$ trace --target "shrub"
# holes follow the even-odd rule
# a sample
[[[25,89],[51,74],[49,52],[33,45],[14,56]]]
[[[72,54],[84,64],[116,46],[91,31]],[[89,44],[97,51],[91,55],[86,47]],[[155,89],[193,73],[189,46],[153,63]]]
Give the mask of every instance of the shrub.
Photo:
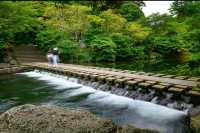
[[[61,40],[67,40],[69,39],[66,33],[58,30],[52,29],[45,29],[43,30],[36,35],[36,42],[39,48],[43,50],[43,51],[47,51],[49,48],[53,47]]]
[[[52,29],[46,29],[37,34],[37,36],[36,40],[39,47],[41,49],[45,52],[50,48],[57,47],[59,48],[60,56],[63,60],[64,61],[74,60],[74,59],[76,56],[78,45],[75,41],[71,40],[65,32]]]
[[[92,41],[90,46],[91,50],[91,52],[92,60],[97,62],[100,61],[105,61],[114,62],[116,58],[116,45],[112,40],[111,38],[107,37],[100,36],[96,36],[96,38]]]
[[[82,63],[86,62],[89,63],[92,59],[92,57],[90,55],[90,50],[86,48],[82,48],[78,50],[77,55],[77,59],[78,63]]]
[[[87,31],[84,35],[84,39],[86,44],[89,45],[91,44],[89,43],[93,42],[91,41],[95,39],[97,35],[103,35],[104,30],[100,28],[95,28],[93,27]]]
[[[192,72],[190,66],[187,64],[182,65],[184,64],[180,65],[176,65],[176,66],[169,69],[163,70],[160,72],[163,73],[171,74],[178,75],[191,75]]]
[[[0,40],[0,62],[3,62],[3,58],[5,54],[5,46],[4,42]]]
[[[132,55],[132,60],[141,60],[147,58],[147,56],[144,52],[144,47],[140,46],[136,46],[138,47],[135,47],[131,49]]]
[[[127,20],[120,15],[121,14],[116,14],[113,10],[109,9],[110,10],[103,11],[100,15],[101,18],[103,19],[102,28],[109,33],[122,31],[125,25],[126,21]]]
[[[60,40],[56,45],[56,47],[58,47],[60,54],[61,58],[65,61],[69,61],[71,59],[73,60],[75,57],[77,53],[78,44],[70,40]]]
[[[153,41],[154,45],[154,50],[159,53],[165,56],[174,55],[180,55],[184,50],[182,42],[176,38],[166,37],[155,37]]]
[[[131,57],[132,59],[133,55],[132,50],[133,49],[130,37],[122,34],[120,33],[115,33],[111,35],[111,37],[113,41],[113,43],[114,41],[117,47],[116,52],[117,52],[116,59],[117,60],[125,60],[123,59],[127,60],[128,59],[129,61]]]
[[[144,13],[142,11],[138,6],[139,5],[137,5],[132,2],[125,2],[125,3],[121,5],[120,10],[120,12],[123,16],[124,17],[129,21],[133,21],[138,19],[144,17]]]

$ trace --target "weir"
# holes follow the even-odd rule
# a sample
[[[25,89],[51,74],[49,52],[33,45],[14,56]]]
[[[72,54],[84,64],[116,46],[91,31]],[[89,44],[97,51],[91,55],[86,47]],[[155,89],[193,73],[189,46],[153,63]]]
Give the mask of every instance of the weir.
[[[183,133],[187,130],[189,123],[189,118],[186,112],[180,111],[173,109],[167,108],[167,107],[144,101],[140,100],[134,100],[130,98],[113,94],[109,90],[101,91],[104,87],[94,83],[93,84],[100,87],[96,89],[90,86],[82,85],[87,82],[76,78],[72,78],[71,76],[65,76],[58,74],[35,70],[35,71],[20,73],[18,74],[28,76],[28,77],[43,81],[47,84],[53,86],[52,90],[53,89],[57,91],[57,95],[50,100],[47,104],[54,104],[64,106],[80,107],[85,108],[98,115],[105,117],[111,118],[115,122],[121,124],[128,124],[133,125],[139,128],[153,129],[161,132],[162,133]],[[75,102],[74,106],[68,103],[72,103]]]
[[[50,66],[46,63],[30,63],[19,66],[15,66],[7,68],[0,68],[0,74],[3,74],[16,72],[25,71],[33,69],[37,69],[63,75],[72,76],[78,78],[81,83],[92,87],[98,89],[109,91],[114,94],[128,97],[134,99],[142,100],[162,105],[172,108],[185,111],[189,111],[190,115],[194,115],[200,112],[199,107],[200,109],[200,93],[198,89],[199,81],[199,77],[192,77],[169,75],[138,72],[126,70],[121,70],[109,68],[104,68],[84,66],[79,65],[65,64],[59,64],[59,67],[54,67]]]
[[[189,111],[191,115],[193,115],[199,112],[198,106],[200,105],[200,92],[195,88],[199,86],[200,78],[196,77],[179,76],[171,75],[158,74],[139,72],[132,71],[126,70],[121,70],[109,68],[104,68],[84,66],[79,65],[65,64],[59,64],[59,67],[54,67],[50,66],[46,63],[25,64],[27,66],[41,70],[59,74],[77,77],[81,79],[80,82],[83,84],[88,85],[95,88],[101,88],[102,90],[106,90],[111,92],[115,94],[125,96],[134,99],[142,100],[154,103],[159,104],[172,108],[185,111]]]

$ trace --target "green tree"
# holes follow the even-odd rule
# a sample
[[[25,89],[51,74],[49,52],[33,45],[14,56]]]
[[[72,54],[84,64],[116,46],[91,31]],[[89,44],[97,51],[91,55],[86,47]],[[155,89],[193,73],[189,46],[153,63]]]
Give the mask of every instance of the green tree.
[[[56,47],[58,47],[60,53],[60,57],[65,61],[69,61],[71,59],[73,61],[75,60],[77,56],[77,52],[79,47],[77,46],[79,46],[78,43],[77,43],[73,41],[68,39],[69,40],[62,40],[58,41],[58,44],[57,42]]]
[[[3,58],[5,54],[5,43],[4,42],[0,40],[0,62],[3,62]]]
[[[100,16],[103,20],[102,26],[105,31],[109,33],[116,32],[118,32],[122,30],[125,24],[126,20],[127,19],[123,18],[120,14],[116,14],[112,11],[114,10],[108,9],[110,10],[104,11],[100,14]]]
[[[49,48],[51,48],[55,47],[57,43],[61,40],[66,40],[70,39],[68,38],[66,33],[62,31],[60,31],[56,29],[45,29],[41,31],[37,34],[36,38],[36,42],[38,46],[41,50],[46,51],[44,52],[48,51]]]
[[[194,14],[198,15],[200,12],[200,2],[198,1],[174,1],[170,9],[171,14],[176,16],[179,17],[188,17],[192,15],[196,15]]]
[[[113,62],[116,60],[116,45],[112,40],[111,38],[107,37],[100,36],[96,36],[96,37],[97,38],[92,41],[90,46],[89,47],[91,48],[91,52],[92,60],[96,62],[102,61],[106,61]]]
[[[95,27],[91,27],[84,35],[84,41],[86,44],[86,46],[89,46],[94,39],[96,39],[96,36],[106,36],[107,35],[103,29],[101,28]]]
[[[58,47],[60,54],[61,58],[65,61],[69,61],[70,59],[74,60],[76,57],[78,47],[79,49],[77,42],[74,41],[69,38],[64,31],[60,31],[56,29],[43,29],[39,34],[38,32],[37,37],[36,39],[38,47],[45,52],[50,48]]]
[[[29,6],[28,3],[31,4],[28,2],[20,2],[2,1],[4,2],[0,2],[0,26],[1,36],[6,40],[14,39],[13,38],[14,34],[15,34],[23,32],[25,33],[29,32],[33,32],[39,25],[40,27],[39,22],[36,17],[36,9],[33,8],[33,6]]]
[[[130,37],[126,35],[124,35],[121,33],[113,33],[111,36],[113,41],[116,45],[117,46],[116,51],[117,52],[116,56],[116,60],[121,61],[130,60],[130,58],[133,58],[133,53],[132,51],[133,47],[132,42]]]
[[[117,0],[118,1],[114,0],[103,0],[99,1],[89,0],[90,1],[85,2],[87,1],[82,2],[84,1],[80,1],[78,2],[84,5],[87,5],[91,7],[92,7],[93,11],[98,12],[110,9],[116,9],[120,8],[121,5],[125,2],[127,1],[123,1]],[[146,4],[142,1],[130,1],[130,3],[133,3],[140,7],[146,6],[144,5]]]
[[[95,27],[99,28],[99,26],[103,25],[104,19],[98,16],[94,15],[88,15],[88,19],[90,23],[93,27]]]
[[[152,27],[153,31],[152,35],[151,37],[152,41],[150,41],[152,47],[150,48],[154,51],[160,54],[164,57],[172,57],[177,56],[175,57],[180,57],[184,55],[190,50],[192,45],[191,46],[188,39],[187,41],[189,26],[186,22],[182,21],[178,21],[177,18],[172,17],[166,14],[161,15],[159,14],[153,14],[147,18],[147,22],[146,20],[148,26]]]
[[[147,26],[151,27],[152,28],[154,33],[157,34],[162,34],[164,33],[162,32],[167,30],[168,23],[174,20],[175,19],[171,16],[166,14],[153,13],[153,14],[147,17],[145,22]]]
[[[88,12],[92,11],[91,10],[89,7],[80,5],[70,5],[66,4],[61,7],[57,7],[53,6],[47,8],[45,14],[44,13],[45,23],[46,23],[50,26],[52,25],[56,27],[61,30],[68,32],[73,36],[74,40],[79,41],[81,38],[82,40],[82,35],[87,31],[90,26],[90,24],[88,18]]]
[[[125,18],[129,21],[134,21],[141,18],[144,18],[144,14],[140,8],[139,7],[139,6],[130,1],[128,2],[126,2],[122,4],[119,11],[120,13]]]
[[[172,58],[180,56],[184,51],[187,51],[185,44],[184,46],[185,42],[185,41],[177,37],[173,37],[172,39],[172,37],[162,36],[156,36],[155,38],[154,36],[153,44],[154,42],[154,47],[155,49],[153,50],[161,54],[166,57],[174,57]]]
[[[190,50],[193,52],[198,52],[200,49],[200,25],[199,21],[200,19],[200,15],[198,14],[197,16],[197,14],[186,18],[184,22],[188,25],[188,32],[184,35],[185,39],[194,47]]]
[[[145,40],[149,36],[151,32],[151,28],[142,26],[142,25],[136,22],[130,22],[129,24],[128,22],[126,29],[128,33],[132,38],[133,36],[133,40],[135,40],[137,42],[141,42]]]

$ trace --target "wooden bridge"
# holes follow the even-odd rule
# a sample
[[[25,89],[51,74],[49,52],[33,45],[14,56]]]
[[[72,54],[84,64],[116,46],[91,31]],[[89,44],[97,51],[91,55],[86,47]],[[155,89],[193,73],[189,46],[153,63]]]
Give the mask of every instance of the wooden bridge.
[[[124,70],[109,68],[102,68],[98,67],[86,66],[70,64],[59,64],[58,67],[54,67],[50,66],[46,63],[28,63],[24,64],[24,65],[35,68],[66,75],[71,75],[97,81],[105,82],[110,84],[114,84],[118,83],[122,86],[128,85],[129,86],[134,86],[136,85],[142,88],[154,89],[158,91],[165,91],[175,93],[179,93],[192,96],[196,96],[200,97],[200,92],[199,88],[200,82],[200,77],[179,76],[173,75],[158,74],[141,72],[132,71],[128,70]]]

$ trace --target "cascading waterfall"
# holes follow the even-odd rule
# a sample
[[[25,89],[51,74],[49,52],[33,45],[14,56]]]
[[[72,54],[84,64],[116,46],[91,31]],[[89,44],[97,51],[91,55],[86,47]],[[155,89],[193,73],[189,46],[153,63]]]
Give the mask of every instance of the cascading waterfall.
[[[163,106],[153,103],[158,103],[160,97],[155,97],[155,92],[151,91],[147,94],[142,93],[139,87],[136,91],[130,93],[130,90],[122,88],[118,86],[110,86],[106,84],[102,84],[97,82],[93,82],[69,77],[46,72],[35,70],[35,71],[20,73],[20,74],[43,81],[47,84],[52,86],[56,90],[58,94],[53,98],[45,104],[54,104],[64,106],[69,106],[76,107],[85,108],[98,115],[105,117],[111,118],[115,122],[121,124],[129,124],[141,128],[155,129],[163,133],[183,133],[186,129],[188,125],[188,116],[186,111],[180,111]],[[168,102],[172,94],[167,94],[164,102]],[[152,101],[150,102],[146,102],[142,100]],[[139,99],[140,100],[135,100],[131,98]]]
[[[93,87],[93,88],[105,91],[108,91],[112,93],[112,94],[116,94],[121,96],[125,96],[133,99],[142,100],[166,106],[170,108],[178,109],[179,110],[186,111],[186,112],[193,107],[193,104],[190,103],[190,98],[185,96],[180,97],[185,100],[175,99],[175,98],[174,94],[166,92],[162,92],[162,94],[157,95],[155,90],[148,90],[148,92],[143,92],[143,89],[141,88],[137,88],[133,90],[129,90],[128,86],[124,87],[126,88],[121,88],[117,85],[113,86],[110,87],[109,85],[105,84],[102,85],[101,83],[95,82],[86,81],[81,79],[79,79],[79,83],[85,85]]]

